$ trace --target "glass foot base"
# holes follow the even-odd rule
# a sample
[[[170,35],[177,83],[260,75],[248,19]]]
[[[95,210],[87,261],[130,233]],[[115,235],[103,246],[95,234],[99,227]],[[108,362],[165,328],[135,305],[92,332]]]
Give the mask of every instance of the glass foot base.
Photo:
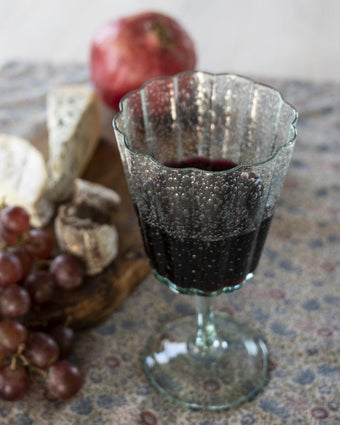
[[[193,408],[214,410],[230,408],[253,398],[263,386],[266,380],[268,361],[268,352],[265,344],[260,335],[246,326],[231,320],[230,316],[223,313],[216,312],[215,317],[218,340],[208,351],[200,350],[193,342],[193,333],[196,327],[196,316],[183,317],[165,325],[158,334],[153,335],[149,342],[147,354],[144,365],[146,373],[154,386],[165,396],[173,401]]]

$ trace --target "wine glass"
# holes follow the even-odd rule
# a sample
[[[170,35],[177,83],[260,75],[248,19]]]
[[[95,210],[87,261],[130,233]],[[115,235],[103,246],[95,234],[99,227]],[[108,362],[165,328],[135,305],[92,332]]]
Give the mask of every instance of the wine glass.
[[[156,278],[177,293],[196,296],[196,316],[181,317],[165,325],[150,338],[144,364],[147,375],[155,387],[169,399],[193,408],[220,409],[234,406],[255,396],[264,384],[267,376],[268,354],[265,342],[258,332],[220,312],[214,313],[210,297],[237,290],[256,270],[291,157],[296,137],[297,112],[275,89],[236,75],[190,71],[173,76],[151,80],[140,89],[125,96],[120,104],[120,110],[114,119],[114,128],[131,195],[138,217],[146,253]]]

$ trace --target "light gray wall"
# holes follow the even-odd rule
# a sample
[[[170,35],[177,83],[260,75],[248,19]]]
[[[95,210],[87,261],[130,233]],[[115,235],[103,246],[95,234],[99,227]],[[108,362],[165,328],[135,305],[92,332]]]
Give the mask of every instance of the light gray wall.
[[[90,42],[95,31],[102,24],[111,19],[144,10],[155,10],[162,11],[173,16],[182,22],[194,39],[198,50],[199,60],[198,68],[214,72],[230,71],[250,75],[254,75],[340,81],[340,0],[157,0],[0,0],[0,63],[15,58],[45,59],[59,61],[87,61]]]

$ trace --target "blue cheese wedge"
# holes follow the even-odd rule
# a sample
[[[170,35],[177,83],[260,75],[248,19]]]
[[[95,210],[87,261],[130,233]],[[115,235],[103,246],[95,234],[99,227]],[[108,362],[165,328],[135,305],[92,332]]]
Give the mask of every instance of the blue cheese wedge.
[[[70,85],[68,86],[59,86],[48,93],[47,100],[47,122],[49,134],[49,157],[47,166],[48,174],[48,195],[51,200],[58,201],[62,201],[68,198],[71,194],[74,180],[82,174],[89,161],[93,154],[99,140],[101,130],[98,101],[94,92],[91,88],[83,85]]]
[[[29,141],[12,135],[4,134],[0,134],[0,197],[7,205],[19,205],[25,208],[30,215],[32,225],[39,227],[48,223],[52,216],[54,211],[54,205],[46,198],[45,193],[47,182],[47,174],[46,165],[42,155]]]

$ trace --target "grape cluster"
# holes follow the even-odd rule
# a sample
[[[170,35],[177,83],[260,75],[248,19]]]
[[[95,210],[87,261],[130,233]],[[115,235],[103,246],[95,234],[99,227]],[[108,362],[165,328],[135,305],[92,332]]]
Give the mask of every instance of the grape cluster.
[[[29,390],[30,378],[40,375],[39,381],[44,383],[46,398],[54,400],[63,400],[74,396],[81,388],[82,378],[79,368],[67,359],[71,353],[74,340],[74,331],[69,327],[60,325],[40,331],[29,329],[25,319],[32,310],[52,300],[58,287],[64,290],[70,290],[79,286],[83,283],[85,268],[80,259],[68,253],[60,253],[54,256],[55,246],[53,236],[46,230],[30,228],[30,216],[21,206],[7,206],[0,211],[0,398],[9,401],[21,400]]]

